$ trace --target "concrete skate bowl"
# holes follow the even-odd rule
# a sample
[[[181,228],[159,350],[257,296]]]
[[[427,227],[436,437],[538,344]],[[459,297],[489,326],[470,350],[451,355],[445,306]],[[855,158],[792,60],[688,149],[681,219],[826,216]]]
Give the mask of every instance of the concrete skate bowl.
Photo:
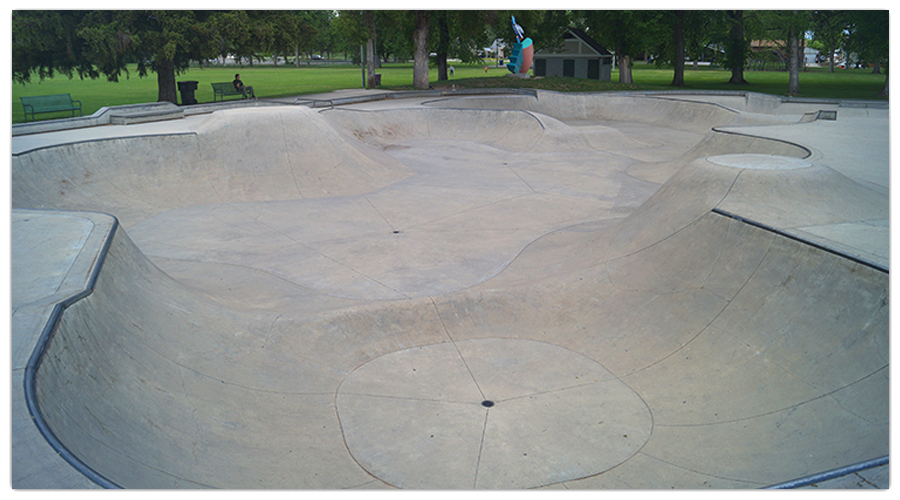
[[[649,122],[641,106],[661,108],[659,102],[594,98],[593,111],[574,118],[534,109],[415,109],[367,111],[280,108],[218,112],[191,133],[68,144],[13,156],[13,207],[107,212],[120,219],[91,294],[65,309],[35,376],[35,398],[52,436],[105,485],[132,488],[539,488],[757,488],[888,455],[888,277],[882,269],[729,214],[753,210],[757,219],[786,217],[766,194],[778,192],[806,198],[804,217],[885,218],[886,200],[812,159],[802,145],[711,131],[716,126],[762,118],[702,103],[672,121]],[[838,204],[836,192],[856,203]]]

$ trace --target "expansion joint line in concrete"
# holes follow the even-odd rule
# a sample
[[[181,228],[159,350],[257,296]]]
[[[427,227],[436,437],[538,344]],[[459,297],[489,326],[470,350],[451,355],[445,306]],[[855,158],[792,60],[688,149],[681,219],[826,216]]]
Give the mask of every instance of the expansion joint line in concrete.
[[[290,155],[285,154],[294,186],[298,195],[302,196],[302,190],[298,181],[296,175],[293,164],[292,164]],[[283,115],[279,113],[279,119],[281,123],[281,136],[283,144],[285,151],[291,151],[287,140],[286,127],[284,123]]]
[[[454,340],[450,334],[443,319],[439,309],[433,297],[429,297],[444,331],[456,350],[463,364],[468,372],[480,394],[483,400],[486,398],[484,392],[478,383],[477,379],[471,370],[465,358]],[[478,456],[476,462],[472,487],[477,488],[478,473],[480,468],[480,462],[484,446],[484,442],[488,423],[489,411],[485,411],[485,419],[483,424],[479,447]]]
[[[772,241],[770,241],[765,253],[759,260],[753,270],[743,281],[740,287],[730,298],[722,297],[725,302],[716,314],[694,335],[680,346],[673,351],[650,364],[622,376],[624,377],[631,376],[644,371],[663,362],[684,349],[695,340],[709,330],[710,328],[727,309],[735,298],[739,296],[747,285],[754,277],[771,249]]]
[[[713,207],[712,212],[718,215],[730,218],[798,242],[868,267],[889,275],[889,269],[885,267],[867,260],[815,242],[762,223]]]
[[[479,448],[478,455],[476,462],[475,471],[472,488],[474,489],[477,488],[478,477],[478,473],[480,468],[480,462],[484,448],[484,442],[487,429],[488,420],[490,413],[489,411],[485,411],[485,416]]]
[[[484,392],[481,388],[476,378],[472,372],[462,353],[459,349],[457,344],[450,334],[435,302],[433,297],[429,297],[430,300],[435,310],[444,332],[456,350],[461,360],[473,381],[481,396],[483,399],[485,396]]]
[[[662,458],[640,451],[639,453],[645,457],[668,465],[682,470],[712,478],[729,481],[747,484],[747,488],[756,487],[758,488],[760,483],[757,481],[752,481],[719,475],[684,466]]]
[[[398,230],[394,226],[388,219],[369,198],[365,195],[363,195],[363,198],[376,212],[384,221],[388,226],[390,230],[395,232]]]
[[[36,383],[36,376],[50,343],[57,332],[63,313],[68,307],[91,294],[95,287],[101,269],[108,253],[119,224],[117,219],[113,217],[113,222],[105,241],[98,255],[85,289],[59,302],[54,306],[49,318],[26,365],[24,377],[24,386],[26,405],[36,426],[48,443],[59,456],[92,481],[102,487],[110,489],[121,489],[119,485],[108,479],[82,461],[60,441],[47,422],[38,402]]]

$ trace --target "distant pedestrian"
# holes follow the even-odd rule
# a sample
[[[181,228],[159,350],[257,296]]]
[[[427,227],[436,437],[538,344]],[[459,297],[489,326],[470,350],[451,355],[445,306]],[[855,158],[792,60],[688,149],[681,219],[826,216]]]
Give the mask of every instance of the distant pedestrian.
[[[453,77],[452,76],[454,75],[455,69],[453,65],[452,64],[449,68],[449,76]]]
[[[235,78],[233,82],[232,82],[236,90],[242,90],[243,98],[247,98],[249,93],[249,97],[255,98],[255,94],[252,86],[245,86],[241,80],[239,74],[235,74]]]

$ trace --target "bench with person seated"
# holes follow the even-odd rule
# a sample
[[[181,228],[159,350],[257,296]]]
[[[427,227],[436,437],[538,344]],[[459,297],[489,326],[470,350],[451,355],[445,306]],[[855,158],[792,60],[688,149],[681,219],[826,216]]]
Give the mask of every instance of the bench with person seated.
[[[242,90],[236,88],[232,82],[221,82],[217,83],[211,83],[214,91],[214,103],[219,97],[223,102],[226,96],[231,96],[235,95],[239,96],[243,96]]]
[[[29,112],[31,115],[31,121],[35,121],[35,113],[48,113],[66,111],[71,111],[73,118],[76,110],[82,117],[81,102],[71,98],[70,94],[60,94],[56,95],[20,97],[25,113],[25,120],[27,123]]]

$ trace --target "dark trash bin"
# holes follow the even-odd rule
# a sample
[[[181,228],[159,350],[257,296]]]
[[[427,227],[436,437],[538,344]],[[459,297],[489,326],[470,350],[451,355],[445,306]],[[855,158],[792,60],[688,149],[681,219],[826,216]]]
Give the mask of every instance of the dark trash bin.
[[[373,86],[377,86],[376,87],[381,85],[381,74],[375,73],[374,76],[373,82]]]
[[[186,105],[197,104],[197,101],[195,97],[195,92],[198,87],[198,81],[182,81],[177,83],[178,89],[181,94],[181,99],[182,105]]]

